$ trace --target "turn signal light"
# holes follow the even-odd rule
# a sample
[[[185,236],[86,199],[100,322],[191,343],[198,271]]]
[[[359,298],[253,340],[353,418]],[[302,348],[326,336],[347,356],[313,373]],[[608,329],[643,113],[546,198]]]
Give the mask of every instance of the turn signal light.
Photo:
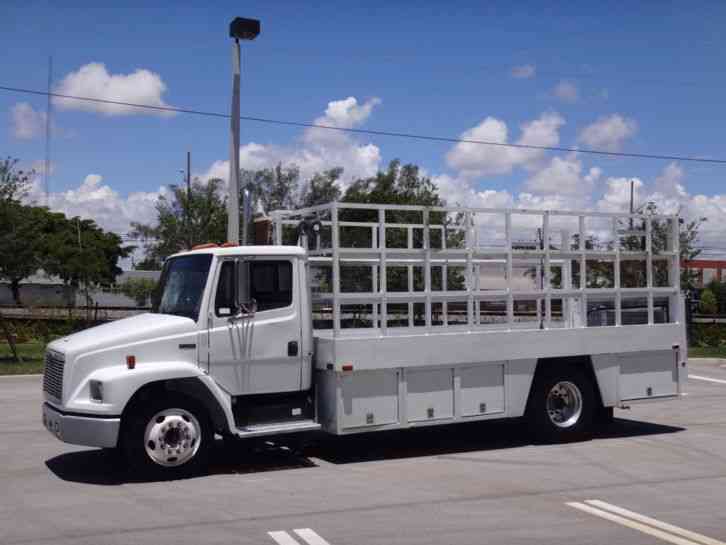
[[[126,355],[126,360],[127,368],[132,370],[134,369],[136,364],[136,360],[134,355],[128,355],[127,357]]]

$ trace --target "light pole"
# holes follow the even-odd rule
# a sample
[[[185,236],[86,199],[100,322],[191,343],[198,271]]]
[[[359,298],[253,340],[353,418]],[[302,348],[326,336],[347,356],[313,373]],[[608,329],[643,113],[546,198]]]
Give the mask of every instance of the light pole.
[[[240,240],[239,225],[239,193],[240,189],[239,176],[240,117],[240,51],[239,40],[253,40],[260,34],[260,20],[248,19],[237,17],[230,24],[229,34],[234,40],[232,51],[232,69],[233,79],[231,113],[231,137],[229,191],[228,206],[228,242],[238,244]],[[243,221],[243,236],[242,243],[247,245],[247,226],[249,218],[245,217]]]

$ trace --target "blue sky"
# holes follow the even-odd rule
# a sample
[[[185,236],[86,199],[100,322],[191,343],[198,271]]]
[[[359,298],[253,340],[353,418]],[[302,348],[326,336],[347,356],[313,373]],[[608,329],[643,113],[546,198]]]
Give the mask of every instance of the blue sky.
[[[102,63],[108,76],[126,76],[142,69],[154,74],[166,89],[149,95],[172,106],[227,113],[230,99],[230,43],[226,27],[234,15],[261,18],[263,32],[255,42],[244,44],[242,114],[299,121],[333,121],[364,128],[451,136],[500,137],[503,125],[511,142],[521,138],[520,126],[544,119],[549,125],[524,141],[637,152],[725,158],[723,105],[726,3],[632,3],[390,2],[343,3],[262,2],[168,3],[149,8],[143,2],[110,9],[95,3],[10,2],[3,3],[2,85],[45,90],[48,55],[54,56],[55,86],[90,63]],[[257,163],[314,156],[311,165],[333,166],[336,161],[353,173],[375,168],[394,158],[419,164],[440,181],[449,200],[477,200],[483,204],[610,208],[622,205],[620,179],[638,177],[640,199],[658,195],[666,204],[713,216],[711,238],[719,238],[726,213],[725,166],[557,154],[499,157],[499,149],[454,149],[453,145],[384,137],[342,136],[336,141],[289,127],[242,123],[242,143],[256,142]],[[221,171],[228,154],[228,120],[195,116],[115,115],[58,106],[54,119],[57,128],[52,142],[52,204],[70,213],[97,214],[100,223],[122,231],[120,217],[144,200],[143,217],[160,186],[178,181],[187,150],[193,150],[193,171],[200,175]],[[0,91],[0,152],[31,164],[43,158],[42,117],[46,99]],[[118,210],[97,200],[122,200],[133,194],[144,194]],[[77,193],[90,174],[95,201]],[[18,103],[27,103],[22,120],[30,126],[18,128]],[[324,114],[330,102],[356,99],[331,110]],[[559,184],[557,175],[570,176]]]

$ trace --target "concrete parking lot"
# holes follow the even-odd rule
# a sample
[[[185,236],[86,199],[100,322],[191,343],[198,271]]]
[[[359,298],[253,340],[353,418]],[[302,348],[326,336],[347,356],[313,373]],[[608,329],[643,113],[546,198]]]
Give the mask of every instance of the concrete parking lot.
[[[500,422],[327,440],[308,446],[298,453],[276,445],[259,445],[254,451],[241,444],[218,448],[210,475],[169,482],[142,482],[122,470],[111,453],[63,444],[44,431],[40,419],[40,377],[0,378],[0,543],[7,545],[40,543],[67,544],[242,544],[299,545],[542,543],[644,544],[663,543],[715,545],[726,539],[726,367],[717,362],[692,362],[690,366],[689,394],[680,401],[653,402],[616,412],[617,420],[610,430],[585,443],[547,446],[531,444],[517,423]]]

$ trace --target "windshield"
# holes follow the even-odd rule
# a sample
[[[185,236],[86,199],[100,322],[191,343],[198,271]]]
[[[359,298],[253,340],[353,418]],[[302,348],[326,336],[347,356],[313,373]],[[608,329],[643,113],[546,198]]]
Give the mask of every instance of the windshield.
[[[153,302],[153,312],[188,317],[196,321],[198,317],[203,293],[209,271],[212,258],[212,254],[201,254],[178,257],[169,260],[165,263],[158,289]]]

